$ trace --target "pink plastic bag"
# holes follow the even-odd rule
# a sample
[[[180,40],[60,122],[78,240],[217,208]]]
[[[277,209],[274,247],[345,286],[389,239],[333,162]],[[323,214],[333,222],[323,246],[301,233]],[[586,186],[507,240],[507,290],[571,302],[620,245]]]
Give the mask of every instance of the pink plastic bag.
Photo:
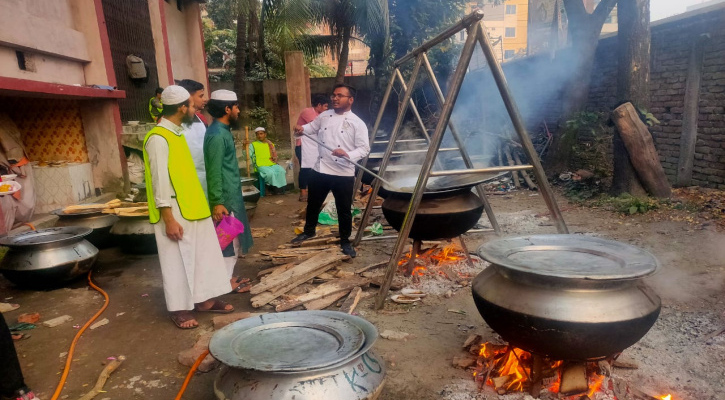
[[[226,248],[231,243],[232,243],[235,237],[244,232],[244,226],[242,222],[230,215],[226,215],[216,226],[215,230],[222,250]]]

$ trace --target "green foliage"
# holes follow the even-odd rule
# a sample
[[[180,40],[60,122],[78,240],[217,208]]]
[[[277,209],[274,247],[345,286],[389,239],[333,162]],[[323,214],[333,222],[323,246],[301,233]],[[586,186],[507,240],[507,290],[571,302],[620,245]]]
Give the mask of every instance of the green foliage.
[[[203,30],[204,34],[204,45],[207,58],[207,64],[209,68],[227,68],[234,65],[234,53],[236,45],[236,29],[217,29],[213,20],[207,17],[202,17]]]
[[[656,124],[660,124],[660,121],[650,112],[644,108],[640,107],[638,109],[645,123],[649,126],[653,126]]]
[[[270,139],[277,139],[277,133],[273,122],[274,122],[273,114],[265,108],[261,107],[256,107],[247,111],[245,116],[247,121],[246,122],[251,128],[252,130],[257,127],[260,126],[265,128],[267,132]]]
[[[661,204],[657,199],[647,197],[643,198],[633,196],[629,194],[623,194],[617,197],[606,197],[599,200],[596,204],[613,209],[615,211],[623,214],[632,215],[640,213],[643,214],[656,209],[660,208]]]
[[[572,162],[577,165],[575,169],[581,168],[592,172],[598,178],[611,177],[613,168],[612,161],[611,148],[613,133],[612,128],[606,125],[607,117],[604,113],[580,112],[565,122],[562,134],[562,139],[572,150]]]

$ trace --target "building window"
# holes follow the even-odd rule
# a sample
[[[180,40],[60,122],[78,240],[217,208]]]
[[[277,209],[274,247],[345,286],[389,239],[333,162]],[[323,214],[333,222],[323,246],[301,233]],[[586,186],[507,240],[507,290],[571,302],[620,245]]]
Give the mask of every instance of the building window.
[[[516,28],[514,27],[506,27],[505,30],[505,37],[508,38],[512,38],[516,37]]]
[[[515,55],[515,50],[505,50],[504,53],[504,59],[510,59],[514,57]]]
[[[515,15],[516,13],[516,5],[506,5],[505,12],[505,14],[510,15]]]

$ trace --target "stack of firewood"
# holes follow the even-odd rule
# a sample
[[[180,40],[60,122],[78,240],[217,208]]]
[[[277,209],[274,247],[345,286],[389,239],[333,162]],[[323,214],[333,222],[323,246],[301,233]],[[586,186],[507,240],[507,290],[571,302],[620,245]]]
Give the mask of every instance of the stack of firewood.
[[[67,206],[63,210],[63,214],[78,214],[92,212],[101,212],[107,214],[114,214],[120,216],[148,216],[148,203],[141,203],[123,202],[117,198],[106,203],[94,204],[83,204]]]

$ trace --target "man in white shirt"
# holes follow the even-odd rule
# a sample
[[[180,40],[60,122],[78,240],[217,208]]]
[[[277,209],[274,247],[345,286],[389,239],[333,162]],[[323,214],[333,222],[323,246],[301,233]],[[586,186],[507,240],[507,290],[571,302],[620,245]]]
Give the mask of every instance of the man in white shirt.
[[[309,194],[304,232],[293,239],[291,243],[299,243],[315,236],[316,227],[323,202],[331,190],[334,195],[338,216],[341,249],[344,254],[355,257],[356,253],[349,240],[352,230],[352,214],[351,210],[353,194],[355,167],[349,160],[358,161],[366,156],[370,151],[367,125],[351,111],[356,91],[353,87],[343,84],[339,84],[334,87],[331,97],[333,109],[324,112],[311,122],[303,126],[295,126],[295,134],[299,136],[303,134],[312,136],[324,144],[336,150],[332,151],[318,145],[318,157],[309,177]]]
[[[207,185],[204,156],[203,147],[207,125],[200,113],[207,104],[204,87],[202,83],[189,79],[179,81],[179,85],[188,91],[196,112],[191,123],[186,123],[182,124],[186,140],[193,159],[198,178],[201,184],[205,194],[207,194]]]

